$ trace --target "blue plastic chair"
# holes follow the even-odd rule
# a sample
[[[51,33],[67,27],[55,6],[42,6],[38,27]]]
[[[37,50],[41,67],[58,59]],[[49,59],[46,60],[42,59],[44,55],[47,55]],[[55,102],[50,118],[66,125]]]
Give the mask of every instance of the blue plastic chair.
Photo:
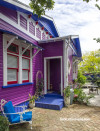
[[[1,102],[1,110],[3,111],[4,117],[5,115],[8,119],[10,123],[10,125],[15,124],[29,122],[31,125],[31,130],[32,128],[32,111],[26,112],[25,111],[25,107],[27,106],[16,106],[19,107],[23,108],[23,112],[18,112],[16,113],[11,101],[10,101],[6,103],[6,101],[2,99]]]

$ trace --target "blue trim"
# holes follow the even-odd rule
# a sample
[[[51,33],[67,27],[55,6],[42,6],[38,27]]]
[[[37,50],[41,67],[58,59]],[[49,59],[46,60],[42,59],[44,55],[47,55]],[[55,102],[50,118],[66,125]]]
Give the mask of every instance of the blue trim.
[[[39,16],[35,14],[34,16],[33,13],[25,9],[19,7],[8,2],[1,0],[0,1],[0,5],[5,7],[8,8],[9,8],[16,11],[22,12],[28,15],[31,14],[32,14],[32,19],[39,22],[39,24],[42,28],[43,25],[46,31],[47,29],[49,33],[54,37],[59,37],[59,35],[53,22],[53,21],[43,17],[43,15],[41,18],[37,17]]]
[[[2,86],[2,88],[6,88],[19,86],[28,85],[33,84],[35,83],[29,82],[25,83],[19,84],[13,84],[5,86]]]

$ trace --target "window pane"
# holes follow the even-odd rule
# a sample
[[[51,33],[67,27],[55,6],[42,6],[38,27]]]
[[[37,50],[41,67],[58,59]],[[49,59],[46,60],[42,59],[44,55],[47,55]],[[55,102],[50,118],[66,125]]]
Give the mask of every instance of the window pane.
[[[8,55],[7,56],[7,67],[10,68],[17,68],[17,62],[18,64],[17,57],[16,56]]]
[[[22,80],[28,80],[28,70],[23,70],[22,73]]]
[[[29,60],[28,59],[24,59],[23,57],[22,62],[22,69],[29,69]]]
[[[8,47],[8,51],[16,53],[18,53],[18,46],[13,44],[12,44]]]
[[[31,51],[27,50],[23,53],[23,57],[24,56],[30,57],[30,52]],[[23,48],[22,50],[24,50]]]
[[[8,69],[7,72],[7,81],[17,81],[17,70],[15,69]]]

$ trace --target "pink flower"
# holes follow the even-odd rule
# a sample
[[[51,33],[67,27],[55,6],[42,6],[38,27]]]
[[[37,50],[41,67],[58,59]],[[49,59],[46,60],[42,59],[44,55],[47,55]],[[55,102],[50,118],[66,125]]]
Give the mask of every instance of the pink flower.
[[[74,97],[75,98],[77,98],[79,96],[75,94]]]

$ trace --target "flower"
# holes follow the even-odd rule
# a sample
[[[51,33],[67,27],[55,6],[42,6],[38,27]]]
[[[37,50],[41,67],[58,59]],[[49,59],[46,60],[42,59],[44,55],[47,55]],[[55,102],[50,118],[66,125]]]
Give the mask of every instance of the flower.
[[[79,96],[75,94],[74,97],[75,98],[77,98]]]

